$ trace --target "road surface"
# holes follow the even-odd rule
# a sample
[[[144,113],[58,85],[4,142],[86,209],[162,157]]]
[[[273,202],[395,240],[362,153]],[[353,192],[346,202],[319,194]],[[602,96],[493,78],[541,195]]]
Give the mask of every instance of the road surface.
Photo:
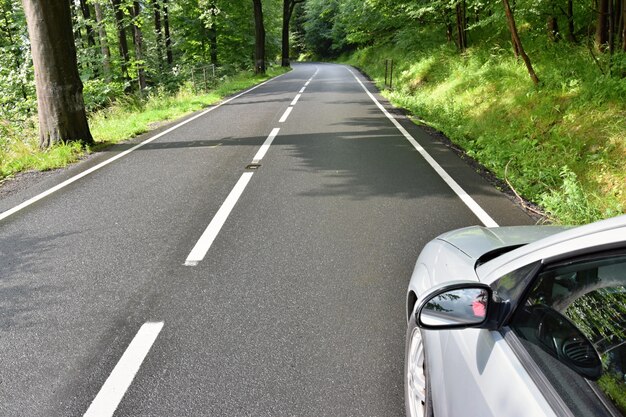
[[[404,118],[383,113],[392,110],[364,77],[349,67],[327,64],[298,64],[294,70],[218,106],[111,149],[70,168],[54,173],[0,200],[0,380],[0,416],[262,416],[400,416],[404,414],[402,379],[405,323],[404,300],[406,288],[416,257],[425,243],[446,230],[476,224],[529,224],[531,219],[444,146]]]

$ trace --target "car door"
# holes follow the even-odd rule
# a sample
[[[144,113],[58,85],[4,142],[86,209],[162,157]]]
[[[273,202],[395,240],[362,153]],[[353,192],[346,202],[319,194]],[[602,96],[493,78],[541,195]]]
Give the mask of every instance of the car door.
[[[556,415],[538,387],[522,364],[502,332],[495,330],[469,328],[461,330],[423,330],[429,367],[434,416],[505,416],[509,417],[536,416],[552,416]],[[521,288],[528,283],[537,269],[535,263],[518,269],[503,277],[503,281],[517,283],[516,288]]]
[[[565,259],[544,266],[534,279],[502,332],[527,372],[559,415],[617,417],[626,415],[626,251],[621,250],[599,252]]]
[[[502,277],[491,284],[495,295],[508,301],[512,308],[499,330],[476,329],[428,331],[425,338],[427,351],[436,346],[440,363],[431,363],[430,375],[435,414],[439,416],[473,415],[488,416],[624,416],[626,408],[626,340],[624,336],[626,319],[626,254],[622,251],[604,251],[581,256],[563,257],[556,263],[535,262]]]

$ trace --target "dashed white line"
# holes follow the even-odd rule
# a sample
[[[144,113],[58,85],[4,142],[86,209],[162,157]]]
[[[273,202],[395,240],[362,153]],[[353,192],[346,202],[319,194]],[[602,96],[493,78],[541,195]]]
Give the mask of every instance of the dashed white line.
[[[292,101],[290,105],[293,106],[295,106],[300,98],[302,94],[300,93],[295,96],[295,97]]]
[[[282,116],[279,121],[279,123],[283,123],[286,121],[290,114],[293,109],[293,107],[288,107]]]
[[[213,243],[234,207],[246,188],[254,173],[252,172],[245,172],[241,177],[224,202],[190,253],[185,262],[184,266],[197,266],[205,257]],[[279,128],[274,128],[254,157],[252,163],[258,163],[263,159],[280,130]],[[284,123],[287,119],[306,87],[319,71],[319,67],[300,91],[293,100],[280,119],[278,123]]]
[[[498,227],[497,222],[487,214],[485,210],[466,192],[462,188],[428,153],[410,134],[384,107],[366,87],[351,69],[345,68],[349,71],[371,99],[383,113],[431,166],[446,183],[478,218],[486,227]]]
[[[269,149],[273,141],[278,134],[280,130],[279,128],[274,128],[255,156],[254,157],[252,162],[255,163],[259,163],[263,158]]]
[[[0,214],[0,221],[10,216],[65,187],[119,159],[140,148],[168,134],[186,124],[201,117],[214,110],[252,91],[284,75],[282,74],[253,87],[226,100],[166,130],[138,144],[131,148],[112,157],[89,169],[78,174],[59,184]]]
[[[228,196],[198,241],[188,256],[185,262],[185,266],[195,266],[203,260],[215,239],[219,233],[230,213],[238,201],[253,175],[253,172],[244,172],[237,183]]]
[[[139,369],[143,361],[153,345],[163,326],[163,322],[148,322],[142,326],[128,347],[107,379],[84,415],[86,417],[109,417],[113,415],[124,395],[128,389]]]

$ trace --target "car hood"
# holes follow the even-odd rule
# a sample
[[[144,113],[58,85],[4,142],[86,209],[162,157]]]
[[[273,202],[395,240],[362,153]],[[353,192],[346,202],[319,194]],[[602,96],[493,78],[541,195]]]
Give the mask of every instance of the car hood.
[[[474,226],[452,231],[439,236],[438,239],[442,240],[452,245],[473,259],[478,259],[482,256],[492,251],[508,247],[512,248],[521,246],[566,230],[569,227],[557,226],[516,226],[489,228],[478,226]]]

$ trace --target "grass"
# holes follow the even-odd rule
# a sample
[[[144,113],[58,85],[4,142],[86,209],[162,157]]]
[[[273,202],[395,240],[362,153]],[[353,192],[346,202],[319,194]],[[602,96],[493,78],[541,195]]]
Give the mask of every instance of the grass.
[[[158,91],[151,93],[145,100],[134,96],[121,97],[112,105],[89,115],[90,129],[96,145],[84,148],[80,143],[59,143],[45,150],[39,149],[36,120],[30,119],[20,124],[0,123],[0,182],[20,172],[31,170],[43,171],[67,166],[89,153],[149,131],[158,123],[170,121],[219,102],[226,96],[245,89],[284,72],[282,68],[272,68],[265,76],[257,76],[246,72],[224,79],[210,91],[196,93],[188,86],[183,87],[179,92],[173,95]]]
[[[354,52],[343,60],[362,69],[382,88],[384,83],[384,60],[392,58],[395,62],[394,90],[383,93],[394,105],[405,108],[426,123],[441,131],[469,154],[501,178],[509,181],[515,190],[529,200],[541,205],[553,222],[580,224],[624,213],[626,209],[626,100],[626,79],[602,75],[584,47],[565,45],[530,45],[529,52],[542,83],[537,88],[533,85],[522,62],[516,61],[508,49],[490,45],[476,45],[460,55],[454,46],[423,42],[418,45],[376,45]]]

